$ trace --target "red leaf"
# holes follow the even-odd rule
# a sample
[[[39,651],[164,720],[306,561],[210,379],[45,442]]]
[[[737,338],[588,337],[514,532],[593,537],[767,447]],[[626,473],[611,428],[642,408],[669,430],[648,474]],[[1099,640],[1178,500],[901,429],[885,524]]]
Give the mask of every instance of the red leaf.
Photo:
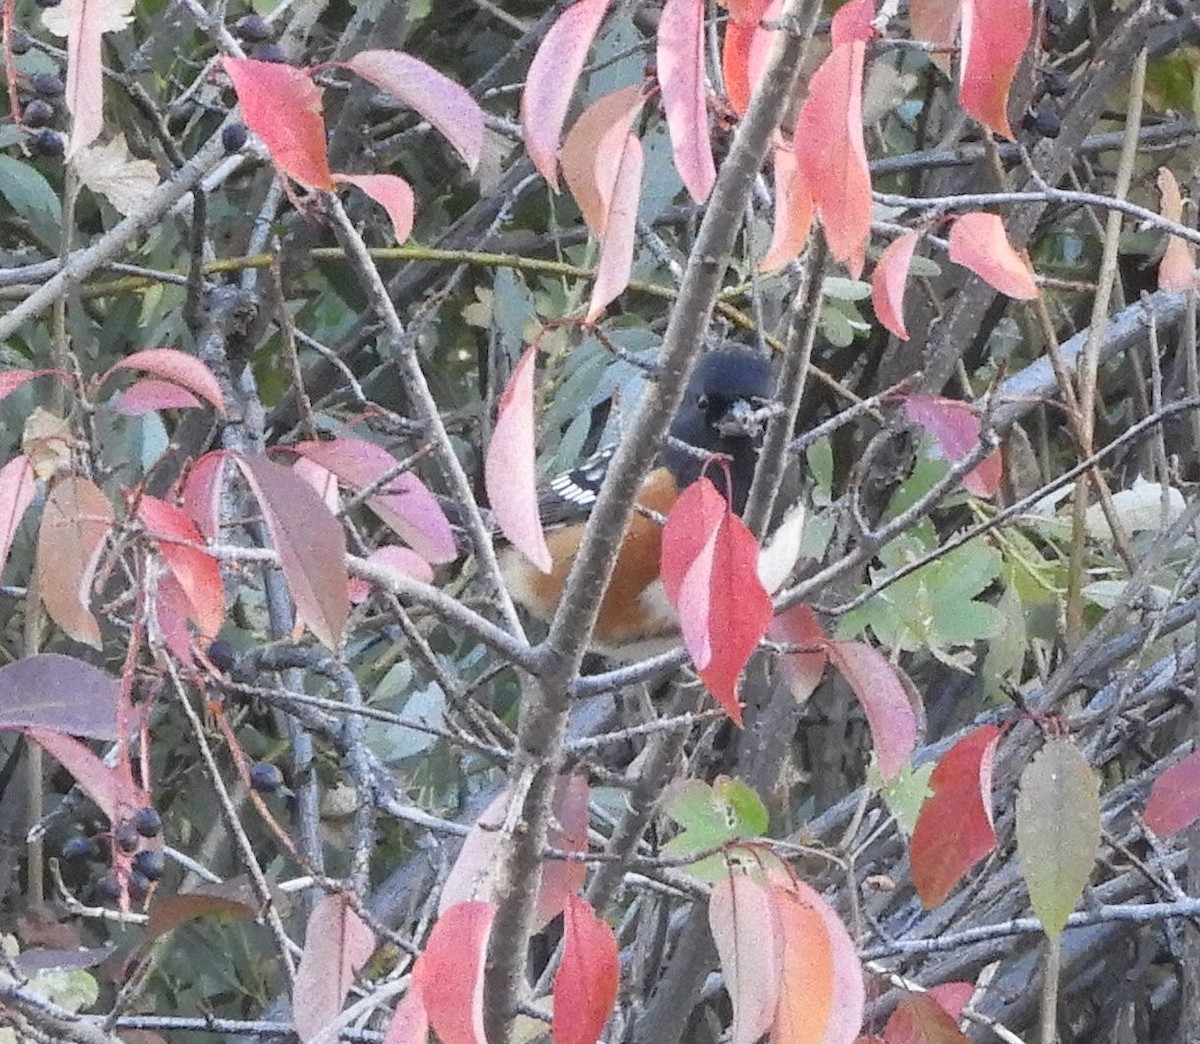
[[[847,681],[866,714],[881,774],[885,780],[891,779],[908,763],[916,744],[916,716],[905,689],[891,664],[877,649],[859,641],[834,641],[828,645],[829,659]]]
[[[634,135],[628,134],[620,154],[620,165],[605,223],[605,229],[601,242],[595,280],[585,322],[590,325],[599,319],[608,305],[620,295],[628,285],[632,269],[638,207],[643,171],[643,153],[640,141]]]
[[[80,660],[60,654],[47,653],[22,658],[0,668],[0,729],[32,727],[91,738],[112,740],[118,736],[117,721],[121,693],[117,683],[105,672]]]
[[[835,911],[821,895],[802,881],[792,880],[789,888],[801,903],[818,914],[827,933],[833,967],[833,986],[829,1020],[820,1044],[852,1044],[861,1026],[865,1011],[866,994],[861,965],[853,939]],[[772,1044],[792,1044],[785,1038],[773,1038]]]
[[[341,893],[324,895],[314,907],[306,927],[304,948],[297,968],[292,997],[293,1024],[302,1042],[308,1044],[330,1025],[339,1014],[359,971],[374,951],[375,935]]]
[[[767,631],[773,639],[797,645],[811,646],[813,651],[781,654],[779,661],[784,677],[797,701],[803,703],[809,698],[821,680],[827,660],[827,653],[830,643],[810,606],[801,604],[792,607],[775,617]]]
[[[1157,834],[1164,836],[1183,830],[1200,818],[1200,749],[1162,772],[1153,784],[1143,817],[1147,826]]]
[[[657,70],[676,168],[693,199],[700,204],[707,198],[715,182],[716,174],[710,139],[704,71],[703,31],[705,7],[704,0],[665,0],[657,32]]]
[[[120,392],[112,401],[112,408],[118,413],[128,416],[139,416],[162,409],[183,408],[199,408],[202,404],[193,394],[180,386],[169,382],[155,379],[140,379],[128,388]]]
[[[457,554],[453,531],[439,502],[417,476],[408,471],[392,476],[379,492],[368,498],[367,504],[401,539],[431,564],[453,561]],[[298,453],[332,472],[357,491],[374,485],[400,464],[384,447],[346,435],[331,440],[300,443],[294,447]]]
[[[500,399],[498,414],[485,460],[485,484],[491,507],[500,530],[524,556],[543,572],[549,572],[554,564],[540,522],[535,454],[534,387],[536,346],[531,345],[523,354],[514,370]]]
[[[195,611],[189,599],[172,572],[167,571],[158,576],[154,591],[154,608],[156,623],[167,650],[179,661],[186,664],[192,661],[192,648],[191,633],[188,623]]]
[[[1002,731],[997,726],[987,725],[970,732],[947,751],[931,775],[929,785],[932,794],[922,807],[910,845],[910,860],[913,880],[918,894],[927,909],[940,904],[968,870],[995,849],[996,842],[991,809],[991,781],[994,756]]]
[[[919,232],[909,231],[892,241],[885,250],[874,270],[872,277],[872,299],[877,317],[886,329],[902,340],[908,340],[909,336],[903,319],[903,300],[909,269],[914,251],[919,239]]]
[[[128,777],[128,762],[111,767],[81,742],[60,732],[28,726],[24,731],[28,738],[39,745],[65,768],[88,796],[113,824],[133,810],[145,804],[145,795]]]
[[[953,1019],[957,1021],[960,1017],[963,1010],[975,994],[975,987],[972,983],[963,981],[956,981],[933,986],[928,989],[927,994],[933,1000]]]
[[[980,442],[982,426],[978,416],[968,403],[934,396],[913,395],[905,398],[905,412],[909,420],[927,429],[933,436],[944,457],[951,462],[962,460],[975,450]],[[1003,460],[998,450],[992,453],[965,477],[963,483],[969,492],[979,497],[992,497],[998,491],[1002,477]]]
[[[770,16],[765,13],[772,0],[725,0],[724,6],[728,9],[732,23],[750,23],[756,25],[760,19]]]
[[[955,1021],[930,994],[915,993],[902,996],[885,1029],[885,1044],[969,1044],[968,1038],[960,1031]]]
[[[276,166],[287,176],[310,188],[333,191],[335,186],[328,164],[325,133],[320,92],[306,72],[281,63],[223,57],[223,64],[234,85],[246,125],[264,141]]]
[[[607,11],[609,0],[579,0],[560,15],[541,42],[528,69],[520,105],[520,115],[523,139],[535,167],[554,190],[558,191],[558,148],[570,101],[589,50]]]
[[[105,374],[104,378],[119,370],[130,369],[144,371],[187,390],[211,403],[222,413],[226,410],[219,382],[210,369],[196,357],[174,349],[157,348],[135,352],[119,361]]]
[[[413,981],[404,997],[396,1007],[384,1038],[383,1044],[428,1044],[429,1021],[420,985]]]
[[[97,139],[103,129],[102,103],[103,99],[102,41],[105,23],[105,0],[75,0],[70,7],[67,40],[67,69],[64,100],[72,117],[70,137],[65,158],[70,159]]]
[[[102,643],[99,626],[90,609],[91,587],[114,518],[110,504],[102,492],[89,480],[68,474],[55,482],[48,495],[39,529],[36,566],[39,594],[51,618],[73,639],[99,649]]]
[[[779,999],[771,1032],[771,1044],[821,1044],[831,1017],[835,977],[833,952],[828,932],[821,914],[801,901],[791,889],[772,885],[771,893],[775,903],[784,943]]]
[[[813,199],[800,171],[795,151],[777,146],[774,150],[774,165],[776,196],[774,229],[771,243],[759,266],[760,272],[768,272],[782,267],[794,260],[804,248],[811,228],[813,213]]]
[[[341,527],[314,491],[291,471],[261,456],[247,454],[232,456],[249,484],[261,509],[296,607],[297,615],[329,649],[340,648],[342,632],[349,612],[348,581],[345,558],[345,537]]]
[[[423,583],[430,584],[434,579],[434,573],[428,562],[409,548],[395,546],[385,546],[372,552],[365,560],[369,565],[380,567],[411,577]],[[350,599],[353,604],[358,604],[370,596],[371,582],[353,577],[350,581]]]
[[[1011,246],[999,215],[977,212],[960,215],[952,225],[949,237],[949,259],[969,269],[998,291],[1019,300],[1035,299],[1040,295],[1030,264]]]
[[[784,951],[780,922],[770,890],[760,882],[744,874],[731,872],[716,882],[709,897],[709,924],[719,957],[725,983],[733,1008],[732,1044],[753,1044],[772,1026],[778,1002]]]
[[[1163,289],[1175,291],[1186,291],[1200,287],[1191,248],[1187,241],[1178,236],[1168,235],[1166,248],[1159,265],[1159,286]],[[1161,197],[1160,212],[1164,218],[1178,223],[1182,218],[1182,198],[1178,183],[1173,173],[1166,167],[1159,167],[1157,182]]]
[[[227,455],[224,451],[212,451],[192,463],[185,480],[181,498],[183,509],[196,524],[207,539],[217,540],[220,530],[220,498]]]
[[[619,957],[617,943],[611,927],[597,915],[585,898],[570,897],[565,908],[563,933],[564,947],[562,961],[554,979],[552,1037],[555,1044],[595,1044],[604,1029],[616,999],[619,973]]]
[[[753,4],[740,5],[760,12],[751,19],[733,19],[727,24],[722,57],[723,76],[730,106],[738,116],[744,116],[748,108],[754,91],[761,79],[776,32],[762,28],[758,23],[762,20],[779,20],[783,0],[772,0],[764,5],[761,0],[754,0]]]
[[[489,935],[497,908],[491,903],[472,902],[458,904],[444,911],[439,917],[432,930],[414,976],[421,989],[431,1025],[442,1044],[486,1044],[483,1021],[484,972]]]
[[[630,130],[644,103],[640,86],[634,85],[605,95],[595,101],[583,112],[570,131],[563,146],[561,160],[564,177],[590,231],[599,238],[604,234],[619,178],[622,160]]]
[[[959,25],[962,0],[909,0],[909,20],[910,30],[914,38],[947,49],[953,45]],[[932,53],[929,59],[949,77],[951,68],[949,55],[944,53]]]
[[[862,126],[862,97],[865,43],[854,41],[835,48],[815,72],[797,122],[793,140],[802,146],[798,158],[801,174],[811,190],[833,258],[846,264],[855,279],[861,274],[865,263],[865,247],[870,234],[871,185]],[[803,146],[812,142],[821,142],[821,148]]]
[[[342,65],[418,112],[434,126],[454,147],[472,172],[477,168],[482,150],[485,119],[484,112],[466,89],[427,64],[403,52],[391,50],[373,50],[360,52]]]
[[[837,10],[832,19],[830,37],[832,47],[837,48],[853,42],[867,41],[874,37],[875,31],[872,22],[875,16],[875,0],[849,0]]]
[[[4,465],[0,472],[0,571],[7,561],[13,540],[26,511],[36,495],[36,480],[28,458],[21,453]]]
[[[1030,37],[1032,28],[1032,12],[1028,0],[961,0],[961,44],[960,97],[964,110],[990,130],[1010,139],[1014,138],[1007,116],[1008,97],[1013,79]]]
[[[181,540],[202,545],[204,539],[195,525],[182,510],[169,503],[144,494],[138,502],[138,514],[153,537],[164,538],[156,541],[157,549],[187,597],[192,609],[189,615],[206,641],[216,638],[224,619],[225,611],[223,582],[218,562],[210,555],[201,550],[184,546],[176,541]]]
[[[339,494],[338,477],[323,466],[302,456],[293,461],[292,470],[316,492],[329,512],[335,516],[341,511],[341,502]]]
[[[413,190],[404,179],[391,174],[375,174],[355,175],[339,173],[333,176],[335,181],[352,185],[360,189],[385,209],[391,222],[397,243],[405,243],[412,231],[415,209]]]

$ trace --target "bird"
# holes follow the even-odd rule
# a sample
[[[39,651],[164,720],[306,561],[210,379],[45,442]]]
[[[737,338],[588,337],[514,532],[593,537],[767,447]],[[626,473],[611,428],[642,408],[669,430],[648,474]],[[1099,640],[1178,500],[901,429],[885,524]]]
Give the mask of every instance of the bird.
[[[768,357],[745,349],[724,346],[704,353],[697,362],[656,464],[642,485],[635,513],[624,536],[608,588],[600,606],[590,649],[614,659],[635,660],[670,647],[678,632],[678,617],[666,598],[660,576],[662,523],[682,491],[701,477],[710,458],[718,453],[729,458],[729,489],[718,475],[715,484],[737,514],[744,511],[759,453],[762,432],[771,413],[772,371]],[[549,482],[539,495],[539,506],[553,568],[545,574],[511,546],[500,554],[501,571],[512,598],[536,618],[549,622],[556,610],[583,537],[587,517],[596,500],[616,447],[609,446]]]

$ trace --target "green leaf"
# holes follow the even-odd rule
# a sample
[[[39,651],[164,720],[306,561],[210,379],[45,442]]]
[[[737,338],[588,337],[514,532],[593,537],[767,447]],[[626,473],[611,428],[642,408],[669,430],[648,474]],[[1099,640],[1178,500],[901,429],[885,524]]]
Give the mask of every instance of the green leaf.
[[[912,835],[920,810],[925,800],[931,793],[928,782],[936,763],[929,761],[915,767],[906,764],[895,776],[885,782],[879,779],[877,770],[873,770],[875,781],[888,808],[906,834]]]
[[[1021,776],[1016,813],[1016,832],[1018,856],[1034,910],[1048,936],[1060,935],[1068,917],[1079,900],[1095,862],[1100,839],[1100,812],[1098,779],[1082,753],[1069,739],[1051,739],[1027,766]]]
[[[663,799],[663,811],[683,829],[662,848],[663,855],[673,858],[682,858],[740,841],[750,840],[762,836],[768,825],[768,813],[756,793],[739,781],[722,777],[713,788],[699,779],[682,780],[666,789]],[[686,871],[692,876],[704,881],[715,881],[729,873],[725,854],[713,854],[687,866]]]
[[[32,166],[5,154],[0,154],[0,192],[16,213],[29,222],[35,233],[46,245],[57,248],[61,223],[61,204],[51,185],[41,173]]]

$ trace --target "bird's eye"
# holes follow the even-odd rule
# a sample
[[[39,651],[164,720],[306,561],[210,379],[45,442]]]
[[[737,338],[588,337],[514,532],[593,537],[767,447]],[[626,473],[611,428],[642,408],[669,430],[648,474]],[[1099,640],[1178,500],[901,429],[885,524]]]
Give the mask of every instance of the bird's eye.
[[[696,397],[696,406],[702,411],[707,410],[710,404],[708,396],[702,393]]]

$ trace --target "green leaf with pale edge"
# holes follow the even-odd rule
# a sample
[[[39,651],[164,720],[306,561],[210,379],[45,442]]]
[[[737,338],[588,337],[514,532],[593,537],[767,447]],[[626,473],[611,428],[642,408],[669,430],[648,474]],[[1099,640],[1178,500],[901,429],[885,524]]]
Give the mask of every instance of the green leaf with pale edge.
[[[662,855],[674,858],[686,857],[739,841],[752,840],[765,834],[769,816],[757,794],[742,782],[720,777],[712,787],[700,780],[683,780],[667,788],[662,799],[662,810],[681,827],[681,832],[663,846]],[[716,881],[728,873],[726,854],[713,854],[683,868],[690,875],[701,881]]]
[[[1082,894],[1094,864],[1100,840],[1100,811],[1098,779],[1084,756],[1069,739],[1051,739],[1022,772],[1017,804],[1016,829],[1018,856],[1034,909],[1047,935],[1058,936]]]

